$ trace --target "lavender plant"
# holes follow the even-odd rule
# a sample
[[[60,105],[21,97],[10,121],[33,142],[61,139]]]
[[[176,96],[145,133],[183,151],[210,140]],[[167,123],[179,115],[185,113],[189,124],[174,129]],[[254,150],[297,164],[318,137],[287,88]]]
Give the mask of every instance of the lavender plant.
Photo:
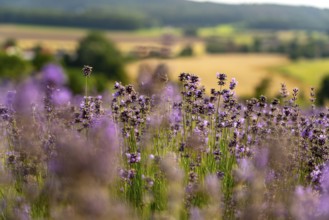
[[[81,77],[86,77],[85,96],[76,104],[70,93],[65,87],[65,76],[60,68],[51,64],[42,70],[41,77],[32,78],[20,85],[13,91],[1,95],[4,101],[0,107],[1,162],[0,171],[0,219],[7,219],[297,219],[328,219],[328,195],[328,149],[329,110],[315,107],[315,90],[311,89],[311,109],[301,108],[297,105],[299,89],[294,88],[290,96],[286,85],[281,85],[281,96],[271,100],[264,96],[256,97],[241,103],[235,94],[236,78],[227,83],[227,76],[222,73],[217,74],[218,88],[213,88],[208,93],[198,76],[183,72],[179,77],[180,84],[176,85],[164,80],[155,95],[141,95],[130,85],[123,86],[119,81],[114,84],[114,90],[110,102],[99,95],[89,96],[87,78],[91,76],[92,67],[84,66]]]

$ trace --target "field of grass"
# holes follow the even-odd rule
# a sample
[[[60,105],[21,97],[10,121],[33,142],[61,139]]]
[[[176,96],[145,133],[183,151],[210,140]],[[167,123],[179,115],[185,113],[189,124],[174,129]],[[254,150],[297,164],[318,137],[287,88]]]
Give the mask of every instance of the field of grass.
[[[297,38],[301,41],[305,41],[309,38],[311,38],[317,40],[326,40],[328,36],[325,33],[316,31],[308,32],[304,31],[290,30],[285,30],[283,31],[278,31],[276,34],[279,40],[280,39],[282,41],[289,41],[293,40]]]
[[[81,28],[61,27],[36,26],[32,25],[13,25],[1,24],[0,27],[1,36],[0,37],[2,39],[8,37],[27,38],[54,39],[59,38],[65,40],[75,40],[80,38],[84,36],[90,30]],[[155,28],[151,29],[144,29],[133,31],[105,31],[108,36],[115,39],[119,39],[121,37],[125,38],[129,38],[142,37],[146,39],[151,38],[158,37],[165,33],[169,33],[179,37],[180,33],[180,30],[176,28]]]
[[[288,42],[297,39],[301,42],[304,42],[311,38],[314,40],[322,40],[326,41],[328,39],[328,35],[326,33],[318,31],[289,30],[270,31],[258,30],[251,30],[240,27],[235,25],[225,24],[223,25],[219,25],[214,27],[200,28],[198,31],[198,36],[204,38],[217,36],[215,37],[231,38],[236,44],[245,44],[250,45],[255,37],[266,38],[270,38],[275,37],[279,40],[283,42]]]
[[[276,67],[275,70],[283,75],[293,77],[299,80],[304,83],[308,86],[313,86],[317,87],[320,85],[321,81],[324,76],[329,74],[329,59],[320,59],[318,60],[303,60],[296,62],[288,63],[288,64]]]
[[[235,43],[240,44],[251,44],[253,40],[253,35],[256,33],[252,31],[250,32],[235,26],[234,25],[224,24],[225,25],[220,25],[213,27],[200,28],[198,31],[198,36],[202,38],[215,37],[229,38],[233,40]]]
[[[171,77],[176,80],[181,72],[187,72],[196,74],[200,76],[202,82],[208,89],[217,87],[217,83],[214,79],[217,72],[222,72],[227,74],[229,78],[235,77],[239,83],[236,90],[238,95],[252,95],[255,87],[264,77],[269,77],[272,79],[271,90],[271,94],[274,94],[278,92],[280,88],[280,83],[285,82],[290,90],[294,87],[304,88],[304,84],[292,78],[288,78],[269,70],[271,66],[288,65],[289,63],[288,59],[280,56],[265,54],[267,55],[261,54],[228,54],[224,55],[206,55],[189,58],[180,58],[165,60],[152,59],[135,62],[127,66],[127,70],[130,76],[134,79],[136,79],[140,64],[144,63],[148,63],[154,66],[155,65],[161,63],[165,63],[169,66],[171,73]]]
[[[235,34],[236,32],[237,31],[235,27],[231,25],[219,25],[215,27],[211,27],[201,28],[198,30],[198,35],[202,37],[217,36],[231,36]]]

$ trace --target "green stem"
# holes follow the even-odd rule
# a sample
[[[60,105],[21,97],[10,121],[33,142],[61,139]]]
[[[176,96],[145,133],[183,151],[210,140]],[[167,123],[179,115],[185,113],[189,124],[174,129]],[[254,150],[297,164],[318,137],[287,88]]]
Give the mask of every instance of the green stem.
[[[87,98],[88,92],[88,77],[85,77],[85,95]]]

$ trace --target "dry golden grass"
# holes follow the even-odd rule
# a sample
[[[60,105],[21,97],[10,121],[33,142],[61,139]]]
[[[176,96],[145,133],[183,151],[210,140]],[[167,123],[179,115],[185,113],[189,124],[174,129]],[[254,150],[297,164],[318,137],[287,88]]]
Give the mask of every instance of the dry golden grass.
[[[20,39],[22,40],[18,40],[17,43],[19,47],[20,48],[24,50],[33,48],[34,47],[37,45],[39,45],[46,48],[50,51],[54,51],[53,52],[60,50],[70,51],[74,51],[76,48],[77,44],[75,41],[57,40],[46,40],[26,39]]]
[[[266,54],[227,54],[225,55],[205,55],[188,58],[179,58],[166,60],[150,59],[133,63],[127,66],[127,71],[132,79],[136,79],[138,72],[139,65],[142,63],[147,63],[154,65],[161,63],[165,63],[169,66],[171,73],[171,77],[176,80],[181,72],[187,72],[196,74],[201,77],[202,84],[206,86],[207,90],[211,88],[217,88],[216,72],[222,72],[227,74],[229,78],[235,77],[239,83],[237,87],[237,95],[252,95],[255,87],[264,77],[269,77],[272,79],[271,88],[271,94],[277,93],[280,88],[280,83],[285,82],[289,88],[298,87],[302,88],[305,86],[298,81],[290,78],[285,78],[281,75],[270,71],[270,67],[289,63],[288,59],[281,56]]]

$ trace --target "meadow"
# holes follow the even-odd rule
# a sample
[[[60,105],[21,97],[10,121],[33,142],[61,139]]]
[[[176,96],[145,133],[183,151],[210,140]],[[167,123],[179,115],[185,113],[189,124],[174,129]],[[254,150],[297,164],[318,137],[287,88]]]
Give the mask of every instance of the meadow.
[[[236,91],[238,95],[247,95],[252,96],[254,93],[254,89],[264,78],[269,77],[272,82],[269,91],[270,95],[276,95],[279,91],[281,83],[285,82],[290,89],[297,86],[304,89],[303,83],[291,77],[287,77],[269,70],[270,67],[281,65],[289,65],[289,60],[281,56],[266,54],[227,54],[225,55],[204,55],[188,58],[178,58],[165,60],[153,59],[144,60],[132,63],[127,65],[127,70],[134,82],[138,77],[139,68],[141,64],[149,64],[154,67],[158,64],[165,63],[169,68],[173,80],[177,80],[180,73],[184,72],[195,73],[201,78],[204,85],[208,88],[206,92],[210,92],[210,88],[214,88],[218,83],[213,79],[214,74],[218,72],[225,72],[230,78],[235,77],[240,84]]]
[[[280,65],[274,68],[274,70],[288,76],[294,77],[296,79],[309,85],[310,86],[319,86],[323,78],[324,77],[329,74],[329,59],[317,59],[315,60],[302,60],[284,65]]]

